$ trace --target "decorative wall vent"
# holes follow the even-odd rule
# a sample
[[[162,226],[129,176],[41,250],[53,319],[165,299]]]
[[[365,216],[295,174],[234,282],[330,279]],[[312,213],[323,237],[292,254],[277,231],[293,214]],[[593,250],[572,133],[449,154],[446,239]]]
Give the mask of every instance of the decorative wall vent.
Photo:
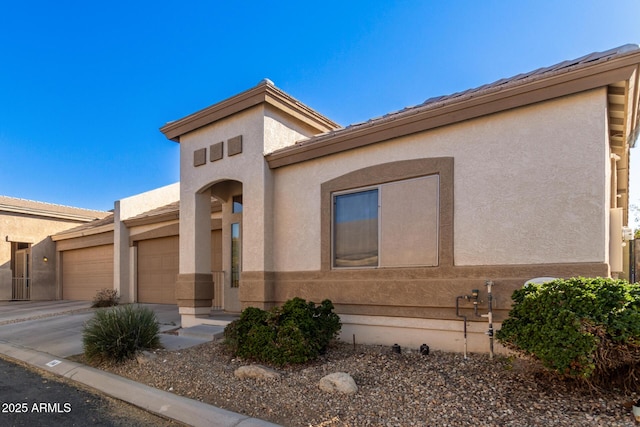
[[[223,142],[218,142],[218,143],[211,145],[209,149],[210,151],[210,162],[213,162],[219,160],[223,158]]]
[[[194,151],[194,167],[200,166],[206,164],[206,148],[202,148]]]
[[[228,145],[228,154],[229,156],[233,156],[242,153],[242,135],[240,135],[230,139],[227,141]]]

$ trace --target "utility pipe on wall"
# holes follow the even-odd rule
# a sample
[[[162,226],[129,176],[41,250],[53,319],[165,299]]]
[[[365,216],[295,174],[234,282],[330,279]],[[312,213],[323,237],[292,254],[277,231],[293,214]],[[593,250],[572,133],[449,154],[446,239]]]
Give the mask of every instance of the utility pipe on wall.
[[[456,316],[463,318],[464,326],[463,325],[464,341],[464,359],[467,360],[467,316],[460,313],[460,307],[459,302],[462,298],[467,301],[473,299],[474,308],[474,312],[477,316],[478,298],[479,292],[474,289],[471,296],[467,295],[459,296],[456,299]]]
[[[484,283],[487,287],[488,301],[488,313],[480,316],[488,318],[488,330],[486,333],[489,337],[490,354],[489,352],[490,359],[493,359],[494,353],[494,334],[493,325],[492,302],[493,298],[492,293],[492,287],[494,284],[492,280],[488,280]]]
[[[467,316],[465,315],[461,315],[459,309],[460,311],[459,303],[460,299],[466,299],[469,297],[466,295],[462,296],[460,296],[456,297],[456,316],[459,317],[463,318],[463,325],[464,347],[464,358],[466,361],[467,357]]]

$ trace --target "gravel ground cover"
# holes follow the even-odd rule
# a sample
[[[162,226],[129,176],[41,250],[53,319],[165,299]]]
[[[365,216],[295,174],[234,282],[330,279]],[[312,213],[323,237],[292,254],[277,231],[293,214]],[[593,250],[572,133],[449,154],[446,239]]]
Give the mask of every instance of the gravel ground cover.
[[[630,405],[638,396],[615,392],[594,392],[578,388],[574,384],[557,380],[546,375],[537,364],[527,360],[501,357],[490,360],[486,354],[471,354],[466,361],[461,354],[434,352],[425,356],[416,351],[403,350],[402,354],[393,353],[389,347],[352,345],[335,342],[321,359],[309,364],[275,369],[282,374],[278,380],[236,379],[234,370],[251,362],[232,357],[220,343],[211,342],[180,351],[157,350],[153,356],[115,366],[101,366],[101,368],[145,384],[233,411],[287,426],[321,427],[354,426],[584,426],[634,426]],[[353,395],[330,394],[320,390],[317,385],[322,377],[333,372],[347,372],[357,382],[358,392]]]

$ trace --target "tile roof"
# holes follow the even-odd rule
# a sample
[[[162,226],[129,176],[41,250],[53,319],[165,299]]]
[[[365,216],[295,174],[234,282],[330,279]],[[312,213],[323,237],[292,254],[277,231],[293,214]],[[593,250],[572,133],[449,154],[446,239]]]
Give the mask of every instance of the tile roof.
[[[178,201],[159,207],[124,220],[125,223],[138,220],[165,215],[176,214],[176,219],[179,214],[179,206],[181,202]]]
[[[598,63],[603,63],[622,56],[639,52],[640,48],[637,44],[627,44],[622,46],[601,52],[595,52],[573,60],[567,60],[560,63],[538,69],[511,77],[501,79],[489,84],[448,95],[432,97],[420,104],[397,111],[386,114],[380,117],[370,119],[366,121],[352,124],[343,128],[331,131],[297,142],[296,146],[302,146],[341,134],[387,121],[391,121],[404,116],[432,109],[440,108],[448,104],[462,101],[496,92],[517,86],[575,70]],[[285,151],[292,147],[287,147],[277,151]]]
[[[101,219],[97,219],[93,221],[81,225],[58,233],[53,236],[62,236],[70,234],[75,234],[92,231],[100,227],[106,226],[114,224],[114,214],[110,213],[109,215]],[[105,231],[110,231],[109,229]]]
[[[172,203],[162,206],[127,219],[122,222],[128,225],[137,225],[134,223],[156,218],[160,221],[171,219],[179,219],[180,203],[181,202],[177,201]],[[221,205],[219,201],[212,197],[211,200],[211,211],[213,212],[221,210]]]
[[[148,223],[159,222],[179,218],[179,201],[177,201],[151,210],[122,221],[129,226],[139,225],[138,223]],[[110,231],[114,228],[104,227],[114,224],[114,214],[110,213],[107,217],[95,220],[79,226],[56,234],[55,237],[64,239],[66,236],[70,236],[99,233]],[[221,207],[220,202],[212,197],[212,212],[220,211]]]
[[[95,219],[103,218],[109,214],[109,212],[86,209],[56,204],[11,197],[7,196],[0,196],[0,211],[15,212],[19,212],[25,214],[54,217],[78,221],[91,221]]]

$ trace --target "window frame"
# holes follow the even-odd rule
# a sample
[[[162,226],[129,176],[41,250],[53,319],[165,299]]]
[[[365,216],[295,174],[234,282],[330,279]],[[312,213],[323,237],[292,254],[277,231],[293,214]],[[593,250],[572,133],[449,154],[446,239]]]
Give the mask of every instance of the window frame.
[[[230,225],[231,242],[230,243],[230,260],[231,264],[230,269],[230,288],[238,288],[240,285],[240,277],[242,270],[242,230],[240,222],[232,222]],[[235,238],[234,235],[237,231],[237,235]]]
[[[370,269],[379,268],[380,264],[380,215],[381,211],[380,194],[380,184],[371,186],[335,192],[331,194],[331,269]],[[373,190],[377,190],[377,214],[376,218],[377,224],[377,265],[373,266],[336,266],[335,250],[336,236],[335,221],[336,197],[352,194],[362,193]]]
[[[389,265],[385,265],[384,258],[385,249],[382,244],[383,242],[382,228],[384,219],[382,214],[383,208],[383,187],[392,184],[396,184],[432,178],[436,179],[437,192],[436,193],[436,209],[439,209],[439,195],[440,178],[439,174],[428,174],[425,175],[385,182],[375,185],[346,190],[333,192],[331,196],[331,268],[340,270],[345,269],[373,269],[380,268],[427,267],[427,268],[439,266],[438,254],[438,250],[436,250],[436,264],[430,264],[400,265],[399,266]],[[377,201],[376,228],[377,228],[377,258],[376,265],[352,266],[340,266],[336,264],[336,256],[335,249],[337,241],[336,236],[336,199],[341,196],[368,192],[376,189]],[[435,224],[437,232],[436,239],[439,239],[439,226],[440,220],[438,212],[435,219]]]
[[[447,269],[454,266],[454,157],[430,157],[388,162],[374,165],[351,171],[335,177],[320,184],[320,271],[333,271],[337,274],[345,268],[332,268],[332,207],[333,203],[332,194],[341,191],[355,190],[389,182],[435,174],[439,174],[438,225],[438,266],[424,267],[432,270]],[[377,270],[388,269],[392,267],[377,268]],[[413,267],[397,267],[397,269],[404,269]],[[370,268],[362,271],[369,271],[376,270]]]

